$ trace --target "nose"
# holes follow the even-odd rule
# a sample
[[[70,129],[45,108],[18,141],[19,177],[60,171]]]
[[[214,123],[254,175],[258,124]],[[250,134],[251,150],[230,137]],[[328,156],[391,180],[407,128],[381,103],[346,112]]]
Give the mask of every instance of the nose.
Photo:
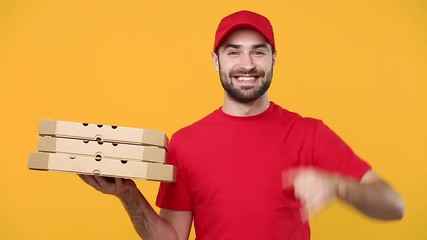
[[[242,54],[241,62],[240,64],[240,68],[249,72],[251,70],[255,67],[254,62],[251,55],[249,54]]]

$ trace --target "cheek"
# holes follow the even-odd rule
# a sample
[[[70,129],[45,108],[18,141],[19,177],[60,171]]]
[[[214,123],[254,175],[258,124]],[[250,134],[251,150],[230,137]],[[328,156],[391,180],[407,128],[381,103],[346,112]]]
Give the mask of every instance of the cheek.
[[[228,75],[233,69],[233,68],[227,65],[221,64],[219,66],[219,71],[224,74]]]
[[[255,65],[257,65],[262,68],[262,69],[267,70],[271,69],[273,65],[273,61],[271,60],[264,61],[266,60],[257,62],[257,64]]]
[[[230,70],[237,67],[239,64],[239,63],[238,59],[225,58],[221,58],[221,56],[218,61],[218,65],[221,70],[229,71]]]

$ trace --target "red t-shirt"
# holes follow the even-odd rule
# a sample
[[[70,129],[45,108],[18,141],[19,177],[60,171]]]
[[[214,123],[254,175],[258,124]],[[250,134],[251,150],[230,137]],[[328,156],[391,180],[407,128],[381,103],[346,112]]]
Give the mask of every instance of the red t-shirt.
[[[197,122],[175,133],[170,142],[167,162],[178,167],[177,183],[162,183],[157,197],[157,207],[175,210],[189,210],[193,212],[196,237],[201,240],[246,239],[310,239],[310,225],[301,221],[300,203],[294,196],[292,189],[283,190],[281,175],[284,170],[300,166],[314,166],[325,170],[342,174],[358,180],[370,169],[369,165],[357,156],[338,136],[319,120],[302,117],[295,113],[290,112],[273,103],[266,111],[256,116],[244,117],[229,116],[219,109]]]

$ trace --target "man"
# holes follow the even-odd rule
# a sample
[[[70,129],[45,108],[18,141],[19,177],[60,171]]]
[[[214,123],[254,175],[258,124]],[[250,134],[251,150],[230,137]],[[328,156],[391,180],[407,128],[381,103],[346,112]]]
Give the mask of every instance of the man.
[[[310,239],[308,219],[335,198],[341,199],[370,217],[387,220],[402,219],[404,210],[403,201],[390,186],[378,177],[367,163],[361,159],[333,132],[319,120],[302,117],[295,113],[290,112],[269,101],[267,92],[272,79],[276,53],[273,30],[268,19],[256,13],[241,11],[227,16],[220,22],[216,34],[212,58],[215,69],[219,72],[221,82],[225,90],[223,106],[199,121],[175,133],[171,140],[168,152],[168,162],[178,167],[177,183],[161,183],[156,204],[162,209],[158,216],[131,180],[117,179],[112,183],[99,176],[79,176],[87,183],[102,192],[115,195],[121,199],[139,235],[145,239],[188,239],[193,218],[197,239]]]

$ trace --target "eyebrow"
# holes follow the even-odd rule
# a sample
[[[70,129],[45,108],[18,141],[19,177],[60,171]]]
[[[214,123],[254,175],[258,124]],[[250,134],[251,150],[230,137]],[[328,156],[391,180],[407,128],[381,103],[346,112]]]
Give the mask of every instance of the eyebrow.
[[[242,48],[242,45],[234,44],[226,44],[224,47],[224,49],[230,48],[234,48],[238,49]],[[261,43],[263,44],[256,44],[251,46],[252,49],[263,48],[268,48],[267,44],[265,43]]]

